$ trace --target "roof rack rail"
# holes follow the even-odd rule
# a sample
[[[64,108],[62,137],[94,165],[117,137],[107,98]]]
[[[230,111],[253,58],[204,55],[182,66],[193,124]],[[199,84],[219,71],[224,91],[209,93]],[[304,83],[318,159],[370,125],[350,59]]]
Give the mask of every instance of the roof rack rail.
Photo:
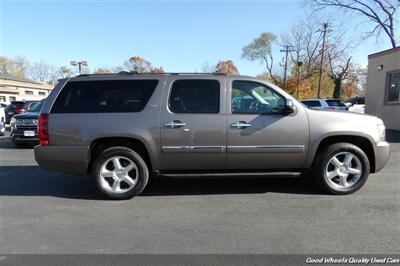
[[[205,73],[207,72],[202,73],[196,72],[175,72],[155,73],[150,73],[148,72],[144,73],[140,73],[136,71],[119,71],[121,72],[113,73],[102,73],[84,74],[80,74],[75,77],[79,77],[96,76],[107,76],[126,75],[219,75],[228,76],[229,74],[221,72],[213,72]]]

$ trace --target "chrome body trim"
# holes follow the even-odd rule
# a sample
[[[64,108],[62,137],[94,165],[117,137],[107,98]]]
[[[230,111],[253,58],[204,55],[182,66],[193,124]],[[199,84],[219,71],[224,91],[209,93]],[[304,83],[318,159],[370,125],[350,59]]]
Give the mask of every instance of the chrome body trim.
[[[221,153],[225,152],[225,146],[162,146],[162,151],[165,152],[170,153],[179,152],[177,153],[184,152],[197,152],[195,153],[206,152]]]
[[[255,146],[227,146],[227,152],[230,153],[237,153],[235,152],[241,153],[243,152],[258,153],[302,153],[306,150],[304,145],[257,145]]]

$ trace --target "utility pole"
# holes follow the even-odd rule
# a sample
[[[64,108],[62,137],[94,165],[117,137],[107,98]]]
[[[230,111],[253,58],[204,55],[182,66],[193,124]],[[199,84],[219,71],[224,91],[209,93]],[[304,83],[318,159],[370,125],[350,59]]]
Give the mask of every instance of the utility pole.
[[[291,50],[289,45],[287,45],[286,44],[285,49],[281,49],[280,52],[284,52],[285,54],[284,72],[284,82],[286,88],[287,72],[288,56],[289,52],[291,52],[295,50]]]
[[[324,53],[325,47],[326,35],[328,31],[328,23],[324,23],[323,25],[323,29],[321,31],[323,34],[323,38],[321,54],[321,58],[319,72],[318,90],[317,91],[317,98],[320,98],[321,83],[323,67]]]
[[[300,83],[300,68],[303,64],[303,62],[301,61],[299,61],[299,57],[297,55],[297,85],[296,98],[299,99],[299,95]]]

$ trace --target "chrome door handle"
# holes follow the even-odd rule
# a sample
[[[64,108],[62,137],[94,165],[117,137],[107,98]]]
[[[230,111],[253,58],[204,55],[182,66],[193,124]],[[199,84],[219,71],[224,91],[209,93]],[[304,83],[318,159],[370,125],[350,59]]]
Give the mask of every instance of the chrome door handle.
[[[239,122],[231,124],[232,127],[235,127],[239,129],[251,127],[251,124],[244,121],[239,121]]]
[[[182,122],[178,120],[173,120],[175,121],[172,121],[163,125],[166,127],[171,128],[179,128],[184,126],[187,124],[184,122]]]

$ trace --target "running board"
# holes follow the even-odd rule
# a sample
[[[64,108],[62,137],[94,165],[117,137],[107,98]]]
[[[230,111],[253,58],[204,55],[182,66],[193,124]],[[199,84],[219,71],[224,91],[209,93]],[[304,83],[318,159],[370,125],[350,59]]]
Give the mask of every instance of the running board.
[[[229,173],[163,173],[162,172],[158,173],[159,176],[170,177],[206,177],[228,177],[249,176],[255,176],[274,177],[299,177],[301,174],[301,172],[251,172]]]

